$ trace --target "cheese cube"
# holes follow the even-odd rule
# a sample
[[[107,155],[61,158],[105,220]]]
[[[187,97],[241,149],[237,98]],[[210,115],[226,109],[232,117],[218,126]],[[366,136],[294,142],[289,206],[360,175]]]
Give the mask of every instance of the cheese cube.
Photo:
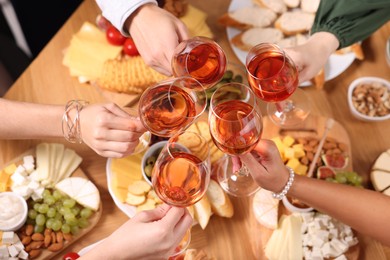
[[[308,166],[304,165],[299,163],[299,165],[297,165],[295,170],[294,170],[296,174],[302,175],[302,176],[306,175],[308,170]]]
[[[7,190],[9,178],[10,178],[10,175],[5,172],[6,171],[1,171],[0,174],[0,192],[3,192]]]
[[[22,185],[27,182],[27,178],[24,176],[26,175],[24,175],[19,172],[15,172],[15,173],[11,175],[11,178],[13,182],[13,185],[11,186],[17,186]]]
[[[2,243],[5,244],[11,244],[13,242],[14,232],[10,231],[6,232],[3,232],[2,237]]]
[[[23,161],[24,165],[26,163],[34,164],[35,162],[34,157],[32,155],[28,155],[23,157]]]
[[[295,153],[294,149],[290,147],[286,147],[284,150],[284,156],[286,159],[290,159],[295,158]]]
[[[34,172],[35,165],[31,163],[24,163],[23,166],[28,174],[30,174],[33,170]]]
[[[19,253],[19,252],[15,246],[14,245],[10,245],[9,247],[8,245],[8,251],[10,256],[13,257],[17,256]]]
[[[15,172],[16,168],[17,168],[15,164],[14,163],[9,165],[5,168],[4,167],[4,171],[8,174],[13,174]]]
[[[16,173],[20,173],[22,175],[26,177],[28,175],[25,168],[21,165],[17,165],[19,166],[15,169],[14,174]]]
[[[18,256],[18,258],[26,260],[27,258],[28,260],[28,256],[29,256],[27,252],[23,250],[21,251],[20,252]]]
[[[297,171],[295,170],[299,167],[300,163],[298,160],[299,159],[293,158],[291,159],[289,159],[286,165],[294,170],[295,173]]]
[[[294,157],[296,158],[300,158],[304,156],[305,156],[305,152],[303,148],[303,145],[301,144],[296,144],[292,146],[292,147],[294,151]]]
[[[290,147],[294,144],[295,140],[294,138],[288,135],[284,137],[283,140],[283,144],[288,147]]]
[[[7,259],[9,255],[8,250],[6,245],[1,245],[0,248],[0,259]]]

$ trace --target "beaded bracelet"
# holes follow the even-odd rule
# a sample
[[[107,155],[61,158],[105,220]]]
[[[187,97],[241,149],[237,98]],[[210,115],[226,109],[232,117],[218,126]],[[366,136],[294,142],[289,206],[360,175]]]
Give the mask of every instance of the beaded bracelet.
[[[281,192],[277,194],[276,193],[272,193],[273,198],[280,200],[282,200],[285,196],[291,187],[294,180],[294,176],[295,176],[294,172],[291,167],[286,166],[289,171],[289,178],[287,183]]]
[[[70,100],[72,101],[68,101],[65,107],[65,111],[62,118],[62,131],[64,136],[66,140],[72,143],[82,143],[82,140],[80,124],[80,113],[83,108],[90,103],[88,101],[80,100]],[[75,117],[71,120],[69,113],[69,112],[75,108],[76,112]]]

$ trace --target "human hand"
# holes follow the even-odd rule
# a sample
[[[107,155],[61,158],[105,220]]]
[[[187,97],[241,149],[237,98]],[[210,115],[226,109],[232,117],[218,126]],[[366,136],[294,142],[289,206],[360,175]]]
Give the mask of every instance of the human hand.
[[[140,121],[136,119],[115,104],[111,103],[109,104],[102,104],[90,105],[83,108],[80,113],[80,119],[81,131],[83,142],[91,148],[98,154],[105,157],[120,158],[132,153],[139,142],[139,138],[146,130]]]
[[[100,256],[99,259],[167,259],[173,254],[175,249],[182,239],[192,224],[192,218],[187,209],[183,208],[174,207],[164,204],[155,209],[139,212],[133,218],[129,220],[114,232],[93,250],[89,254],[85,255],[85,259],[96,259],[95,256]]]
[[[339,41],[333,34],[326,32],[319,32],[312,35],[306,43],[294,47],[284,48],[287,55],[291,57],[295,64],[298,70],[299,74],[299,82],[301,83],[309,80],[313,78],[318,74],[320,70],[324,68],[327,62],[330,55],[337,49],[339,45]]]
[[[275,192],[279,192],[282,191],[287,182],[289,177],[289,173],[283,162],[281,158],[278,150],[274,142],[270,140],[262,139],[257,145],[251,153],[240,156],[241,161],[245,164],[250,171],[252,176],[258,184],[258,185],[267,190]]]
[[[142,6],[126,20],[125,26],[133,39],[141,56],[147,64],[159,72],[168,76],[172,75],[171,64],[171,60],[175,49],[180,42],[189,38],[189,33],[187,28],[183,22],[167,11],[153,4],[147,4]]]

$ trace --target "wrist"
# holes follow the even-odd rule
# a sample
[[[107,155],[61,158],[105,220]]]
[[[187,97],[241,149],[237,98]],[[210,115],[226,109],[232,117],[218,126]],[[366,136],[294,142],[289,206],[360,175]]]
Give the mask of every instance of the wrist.
[[[326,56],[324,57],[329,57],[330,55],[336,51],[340,44],[338,38],[333,34],[329,32],[321,31],[322,32],[317,32],[311,35],[308,41],[308,44],[313,48],[318,50],[318,52]]]
[[[280,200],[281,200],[286,196],[290,189],[293,184],[295,175],[294,171],[289,167],[286,166],[286,170],[288,171],[287,176],[285,173],[284,176],[288,178],[284,185],[278,193],[272,193],[273,198]]]
[[[142,18],[143,14],[147,11],[155,8],[159,8],[157,5],[157,3],[147,3],[138,7],[126,20],[124,24],[124,31],[127,31],[130,35],[131,33],[130,31],[132,23],[136,21],[137,20],[144,21],[146,21],[142,19],[149,19],[147,18]]]

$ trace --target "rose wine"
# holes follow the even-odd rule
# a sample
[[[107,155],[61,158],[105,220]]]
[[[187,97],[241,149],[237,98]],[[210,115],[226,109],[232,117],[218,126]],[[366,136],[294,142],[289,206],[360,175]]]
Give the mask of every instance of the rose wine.
[[[215,107],[213,113],[210,113],[210,119],[209,117],[211,135],[214,142],[221,151],[233,155],[243,154],[249,151],[251,151],[260,139],[262,131],[262,122],[261,117],[256,110],[250,105],[242,101],[236,100],[230,100],[219,104]]]
[[[177,86],[167,84],[169,85],[161,85],[151,89],[144,93],[140,100],[140,113],[141,120],[147,129],[154,134],[163,137],[168,137],[190,124],[195,119],[196,113],[196,106],[194,98],[189,93]]]
[[[248,80],[251,87],[255,94],[261,99],[268,102],[276,102],[285,100],[294,92],[298,85],[298,74],[295,65],[285,56],[282,53],[273,51],[267,51],[262,53],[257,54],[251,59],[247,65],[248,75]]]
[[[198,157],[188,153],[180,151],[171,151],[168,156],[159,160],[156,164],[152,174],[153,186],[159,198],[168,204],[176,206],[185,207],[192,205],[197,202],[202,198],[206,191],[208,183],[208,169],[205,163],[201,161]]]
[[[181,52],[173,57],[172,67],[174,75],[188,75],[194,78],[200,82],[205,89],[212,87],[216,83],[223,77],[226,67],[226,60],[225,55],[218,45],[211,43],[207,42],[198,45],[191,49],[190,48],[186,48]]]

